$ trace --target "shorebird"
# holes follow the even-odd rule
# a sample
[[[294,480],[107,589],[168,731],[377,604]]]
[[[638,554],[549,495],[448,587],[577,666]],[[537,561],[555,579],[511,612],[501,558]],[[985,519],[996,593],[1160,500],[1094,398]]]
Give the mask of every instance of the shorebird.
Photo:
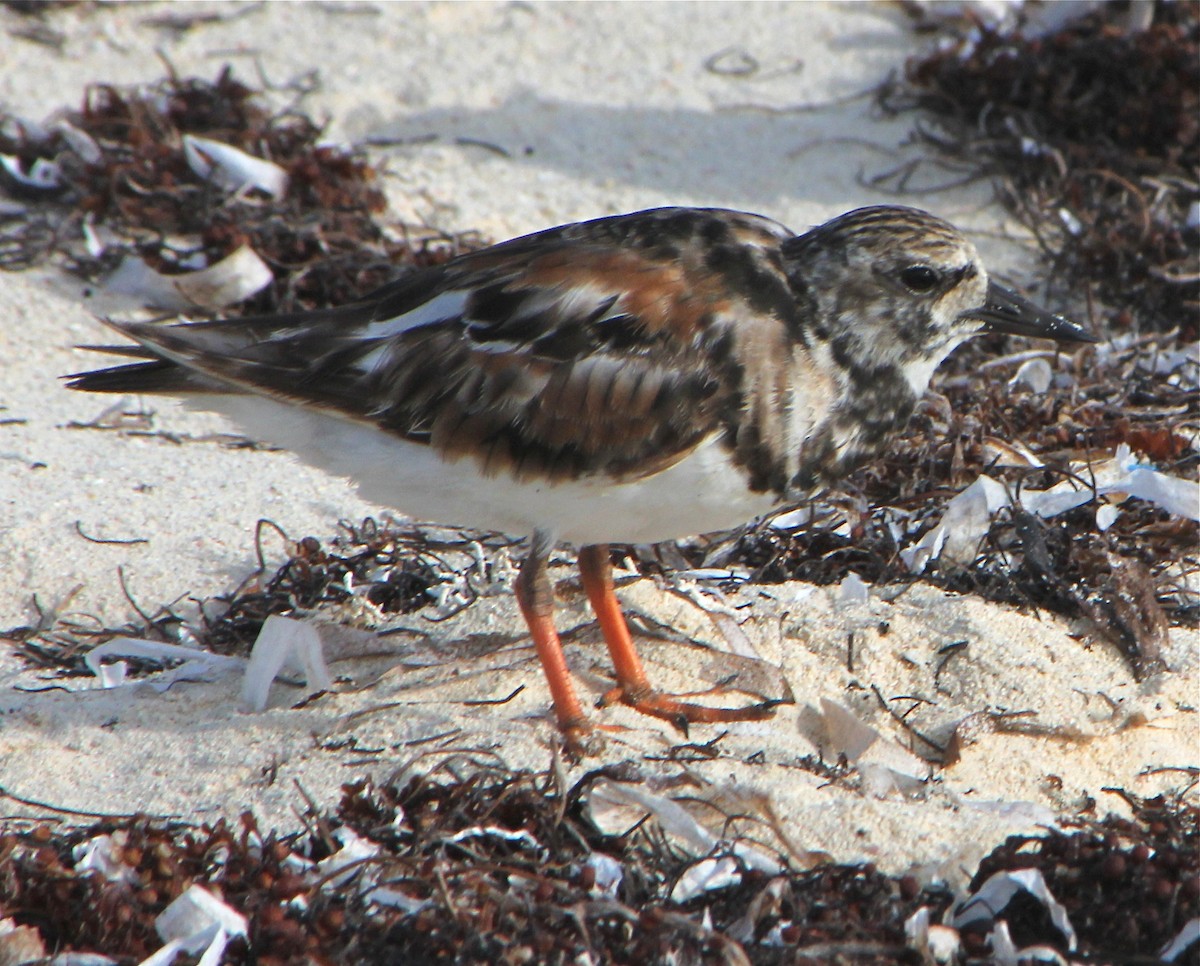
[[[556,227],[457,257],[444,265],[409,272],[373,294],[341,307],[261,317],[186,323],[107,322],[138,345],[104,348],[142,361],[71,376],[75,390],[182,395],[196,408],[223,413],[252,436],[290,449],[311,464],[354,481],[363,496],[419,519],[531,537],[514,590],[547,678],[558,725],[571,738],[590,729],[555,631],[547,557],[558,542],[576,545],[582,582],[612,656],[616,684],[605,697],[678,724],[755,719],[771,714],[770,701],[740,708],[709,707],[655,691],[644,671],[613,590],[609,543],[655,543],[741,525],[839,479],[883,447],[889,434],[904,424],[941,361],[966,338],[987,331],[1073,342],[1096,341],[1085,331],[990,280],[974,247],[954,226],[922,210],[884,205],[851,211],[798,236],[767,217],[723,209],[661,208]]]

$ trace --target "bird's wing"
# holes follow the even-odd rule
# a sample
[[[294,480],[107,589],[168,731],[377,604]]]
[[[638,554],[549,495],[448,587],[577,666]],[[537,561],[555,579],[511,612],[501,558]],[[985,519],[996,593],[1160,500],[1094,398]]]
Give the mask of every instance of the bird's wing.
[[[155,361],[84,374],[71,383],[75,388],[133,392],[255,392],[314,406],[432,446],[447,458],[474,457],[488,471],[553,480],[597,473],[616,478],[640,477],[672,464],[729,421],[730,412],[741,405],[743,375],[734,343],[750,341],[764,353],[787,344],[784,332],[794,308],[777,249],[788,232],[767,219],[731,212],[690,209],[663,209],[569,225],[504,243],[404,277],[362,301],[338,308],[288,315],[164,326],[145,323],[109,323],[141,344]]]

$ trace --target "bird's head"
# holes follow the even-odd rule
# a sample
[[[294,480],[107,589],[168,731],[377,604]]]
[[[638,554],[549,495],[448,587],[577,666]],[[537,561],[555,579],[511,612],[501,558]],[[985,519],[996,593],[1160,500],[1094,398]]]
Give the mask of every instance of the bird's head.
[[[975,246],[950,224],[922,210],[897,206],[880,206],[853,210],[785,243],[783,251],[789,281],[806,307],[805,325],[809,333],[829,346],[835,360],[852,374],[869,381],[876,374],[900,372],[918,397],[924,391],[934,370],[956,346],[974,334],[991,331],[1074,342],[1095,342],[1095,338],[1076,325],[1043,310],[1008,289],[989,280]]]

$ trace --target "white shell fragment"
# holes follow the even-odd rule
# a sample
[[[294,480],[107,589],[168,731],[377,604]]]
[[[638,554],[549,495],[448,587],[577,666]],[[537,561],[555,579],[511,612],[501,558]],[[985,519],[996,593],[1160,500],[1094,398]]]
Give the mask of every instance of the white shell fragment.
[[[586,866],[592,869],[595,874],[594,885],[591,890],[593,894],[598,893],[615,899],[624,877],[624,870],[622,864],[610,856],[600,853],[592,853],[585,862]]]
[[[199,963],[203,966],[216,966],[221,962],[226,945],[231,937],[247,935],[248,925],[245,917],[201,886],[193,884],[161,913],[155,921],[156,930],[167,945],[142,962],[141,966],[163,966],[172,962],[181,950],[191,956],[200,955]]]
[[[59,133],[71,151],[87,164],[94,165],[100,164],[103,159],[103,151],[92,135],[64,119],[55,123],[53,127],[54,132]]]
[[[56,191],[62,187],[61,169],[57,163],[42,158],[37,159],[25,170],[16,156],[0,155],[0,165],[11,180],[25,188],[37,191]]]
[[[706,858],[690,866],[680,877],[673,888],[670,897],[673,902],[684,903],[704,893],[718,890],[739,884],[742,879],[739,863],[729,855],[719,858]]]
[[[906,945],[921,955],[922,961],[930,966],[962,962],[961,930],[978,925],[989,927],[987,942],[990,953],[987,961],[998,966],[1029,966],[1034,963],[1049,966],[1067,966],[1068,960],[1054,947],[1042,944],[1018,948],[1013,940],[1004,912],[1016,893],[1026,892],[1044,906],[1050,919],[1071,953],[1077,948],[1077,937],[1065,909],[1050,892],[1040,871],[1035,868],[995,873],[976,891],[944,914],[945,924],[933,924],[929,907],[922,907],[905,922]]]
[[[235,192],[257,188],[273,198],[282,197],[287,191],[288,177],[285,170],[273,162],[253,156],[233,146],[209,139],[190,135],[183,135],[183,147],[187,163],[197,175]]]
[[[214,653],[180,645],[123,637],[113,639],[92,649],[84,656],[87,666],[100,680],[103,689],[145,684],[162,693],[181,681],[210,681],[229,673],[244,672],[241,691],[243,709],[253,711],[264,711],[272,683],[285,670],[302,675],[311,692],[332,688],[332,678],[325,663],[319,636],[311,624],[272,614],[265,623],[248,660]],[[120,658],[137,658],[175,665],[159,673],[135,680],[127,680],[127,664]]]
[[[26,925],[19,925],[11,918],[0,919],[0,964],[7,966],[14,964],[53,962],[57,961],[58,957],[53,961],[48,959],[46,946],[37,927]],[[116,961],[108,960],[110,964]]]
[[[617,810],[633,805],[633,811],[652,814],[666,833],[677,839],[691,852],[702,855],[723,850],[738,858],[743,866],[774,875],[780,874],[782,868],[776,860],[760,849],[741,842],[725,844],[705,828],[679,803],[634,784],[603,780],[593,786],[589,803],[592,817],[604,829],[606,808]]]
[[[361,836],[348,826],[333,830],[332,837],[342,846],[339,850],[317,864],[317,877],[322,883],[322,888],[333,890],[343,885],[358,872],[365,862],[380,854],[380,846]]]
[[[535,851],[545,851],[532,834],[525,830],[511,830],[498,826],[481,826],[477,825],[462,829],[445,840],[451,843],[458,843],[475,838],[482,838],[493,837],[516,844],[523,845]]]
[[[1121,444],[1111,459],[1091,466],[1077,476],[1094,479],[1095,488],[1083,487],[1068,479],[1046,491],[1023,490],[1021,499],[1025,508],[1044,518],[1052,517],[1084,503],[1096,496],[1116,495],[1124,498],[1133,497],[1149,501],[1173,514],[1194,520],[1200,520],[1200,484],[1164,473],[1138,462],[1128,445]]]
[[[389,908],[399,909],[407,915],[414,914],[432,904],[432,900],[413,897],[399,890],[387,887],[378,887],[368,891],[364,895],[365,900],[369,903]]]
[[[857,604],[866,604],[869,600],[869,587],[856,572],[851,571],[840,583],[837,594],[839,607]]]
[[[1173,514],[1192,520],[1200,520],[1200,484],[1162,472],[1138,462],[1127,444],[1121,444],[1111,459],[1077,468],[1074,477],[1043,491],[1022,488],[1019,499],[1023,508],[1045,519],[1059,515],[1098,497],[1113,497],[1119,502],[1129,498],[1146,500]],[[982,475],[948,503],[942,521],[915,544],[901,551],[901,557],[913,573],[922,573],[931,561],[941,556],[961,565],[970,563],[996,512],[1013,504],[1008,490],[1002,483]],[[1117,511],[1101,506],[1097,514],[1097,527],[1103,531],[1115,522]],[[1083,486],[1077,480],[1088,480],[1093,486]]]
[[[331,689],[333,682],[325,662],[320,638],[313,624],[276,615],[267,618],[252,649],[243,680],[241,695],[242,705],[245,710],[260,712],[266,708],[271,685],[284,669],[288,669],[303,675],[309,690],[313,692]]]
[[[1004,440],[989,435],[980,442],[984,460],[989,466],[1011,466],[1027,468],[1042,468],[1044,464],[1027,446],[1018,440]]]
[[[993,513],[1011,503],[1006,486],[982,474],[970,485],[948,503],[942,521],[922,537],[918,543],[901,551],[901,557],[912,573],[923,573],[930,560],[943,556],[956,564],[967,565],[975,559],[980,541],[987,532]]]
[[[1009,381],[1009,387],[1016,387],[1024,384],[1034,393],[1040,395],[1048,391],[1052,383],[1053,377],[1053,371],[1049,362],[1043,357],[1030,359],[1021,365]]]
[[[1192,947],[1200,942],[1200,918],[1193,918],[1187,922],[1176,936],[1160,954],[1160,958],[1166,962],[1174,962]]]
[[[828,698],[821,698],[821,711],[832,748],[854,765],[863,780],[864,789],[874,797],[883,798],[898,795],[906,797],[919,794],[924,790],[924,777],[930,769],[921,759],[864,722],[847,707]]]
[[[955,908],[951,923],[956,929],[962,929],[980,921],[990,922],[1000,917],[1012,898],[1020,891],[1029,893],[1046,907],[1053,924],[1067,941],[1068,949],[1074,951],[1077,943],[1076,934],[1065,909],[1050,892],[1040,871],[1036,869],[1023,869],[1016,871],[1005,871],[994,874],[973,894]]]
[[[931,922],[931,911],[929,907],[923,906],[905,921],[904,927],[907,946],[920,954],[924,962],[932,966],[949,966],[958,962],[963,952],[961,938],[957,930],[949,927]]]
[[[1058,211],[1059,218],[1065,230],[1070,234],[1077,237],[1083,233],[1083,225],[1079,218],[1066,207],[1062,207]]]
[[[1119,507],[1112,504],[1106,503],[1098,508],[1096,514],[1096,521],[1097,529],[1102,532],[1106,531],[1115,523],[1121,512]]]
[[[99,679],[102,688],[113,688],[144,683],[163,693],[179,681],[211,681],[224,674],[242,669],[245,660],[180,645],[119,636],[97,646],[84,656],[85,662],[91,672]],[[104,662],[116,658],[139,658],[176,665],[148,678],[126,681],[127,665],[124,661]]]
[[[78,873],[93,871],[98,872],[106,880],[112,882],[138,883],[137,871],[124,862],[119,852],[119,847],[111,835],[98,835],[79,844],[72,849],[72,856],[75,860],[74,870]]]
[[[182,311],[199,307],[218,309],[243,300],[259,292],[274,280],[272,271],[251,247],[243,245],[221,261],[201,270],[166,276],[152,268],[140,257],[127,255],[104,283],[109,292],[131,296],[147,306],[172,311]]]

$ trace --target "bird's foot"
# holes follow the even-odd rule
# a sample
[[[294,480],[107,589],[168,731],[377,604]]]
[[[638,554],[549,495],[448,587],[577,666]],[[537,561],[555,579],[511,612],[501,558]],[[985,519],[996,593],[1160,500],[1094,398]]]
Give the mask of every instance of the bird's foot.
[[[559,719],[558,728],[563,740],[563,750],[569,760],[576,762],[589,757],[594,757],[602,753],[605,747],[605,740],[600,731],[605,730],[605,726],[596,724],[584,715],[576,715],[567,720]]]
[[[646,687],[630,688],[619,685],[603,695],[597,703],[597,707],[606,707],[618,703],[622,703],[644,714],[666,720],[687,736],[689,725],[693,723],[718,723],[765,720],[773,716],[775,707],[786,702],[779,700],[766,700],[742,708],[728,708],[708,706],[680,700],[681,695],[667,695]]]

